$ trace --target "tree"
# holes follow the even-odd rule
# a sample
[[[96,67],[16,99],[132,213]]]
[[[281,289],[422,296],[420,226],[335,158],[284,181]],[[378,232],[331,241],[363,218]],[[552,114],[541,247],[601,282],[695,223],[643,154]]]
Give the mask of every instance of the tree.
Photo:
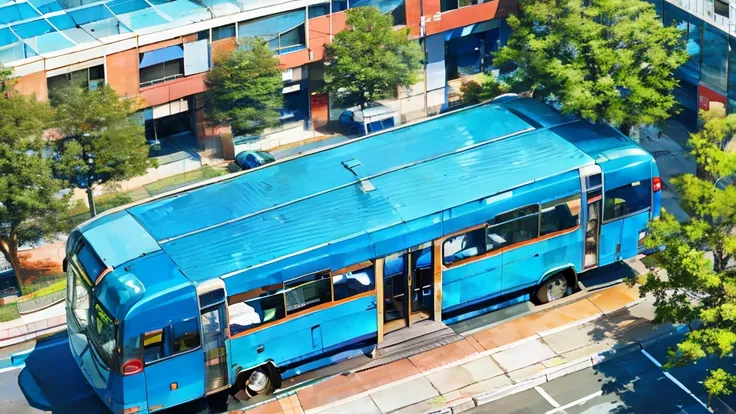
[[[136,101],[121,99],[113,89],[107,85],[91,90],[74,83],[53,92],[57,125],[64,138],[58,142],[57,149],[59,156],[56,165],[57,172],[68,181],[72,187],[86,189],[92,218],[96,215],[93,192],[94,186],[107,182],[117,182],[145,174],[147,168],[157,166],[156,161],[148,158],[149,148],[145,136],[144,128],[131,118],[137,107]]]
[[[497,80],[495,77],[487,74],[481,74],[479,79],[480,83],[473,80],[463,82],[460,89],[462,94],[462,103],[466,105],[471,105],[495,98],[497,96],[510,91],[509,85],[502,81]]]
[[[0,67],[0,250],[13,269],[21,292],[23,284],[21,279],[22,267],[18,255],[18,246],[37,243],[45,237],[54,235],[61,230],[62,217],[68,206],[68,198],[60,196],[61,182],[53,177],[51,163],[41,155],[45,145],[42,136],[45,128],[51,118],[51,111],[47,104],[38,102],[34,97],[21,96],[14,91],[10,71]]]
[[[559,103],[563,112],[575,114],[594,122],[604,120],[628,133],[632,125],[653,124],[666,119],[676,111],[677,102],[671,91],[679,84],[672,73],[688,59],[681,31],[674,27],[663,27],[651,3],[639,0],[521,0],[520,5],[520,17],[510,16],[508,22],[512,30],[508,43],[498,51],[494,62],[497,66],[515,64],[519,67],[509,80],[516,90],[530,91],[535,98]]]
[[[719,185],[719,180],[736,175],[736,153],[723,151],[724,141],[736,134],[736,114],[724,118],[715,118],[708,114],[702,114],[707,121],[702,130],[690,137],[691,154],[705,173],[703,177],[686,174],[671,180],[680,198],[680,206],[690,217],[682,223],[664,211],[661,219],[650,224],[650,236],[644,241],[647,247],[667,246],[664,251],[655,256],[657,265],[662,269],[648,274],[640,290],[642,296],[652,294],[655,299],[655,323],[689,324],[693,330],[670,353],[667,367],[679,366],[707,357],[710,365],[712,357],[723,357],[733,352],[736,345],[736,268],[732,265],[736,254],[736,185]],[[736,374],[719,368],[710,370],[704,385],[710,397],[730,393],[736,390]]]
[[[359,7],[347,11],[347,29],[338,33],[332,42],[325,46],[325,89],[332,94],[338,104],[345,107],[359,106],[362,110],[367,103],[395,95],[398,87],[408,87],[417,82],[417,71],[422,67],[423,53],[418,44],[408,40],[409,29],[393,30],[393,16],[381,14],[376,7]]]
[[[280,110],[283,106],[283,87],[282,72],[279,66],[279,60],[275,58],[265,41],[259,38],[245,38],[240,40],[240,48],[215,60],[212,70],[206,75],[210,90],[207,95],[207,103],[206,108],[208,119],[211,123],[219,125],[229,124],[234,135],[257,135],[267,127],[277,125],[280,117]]]

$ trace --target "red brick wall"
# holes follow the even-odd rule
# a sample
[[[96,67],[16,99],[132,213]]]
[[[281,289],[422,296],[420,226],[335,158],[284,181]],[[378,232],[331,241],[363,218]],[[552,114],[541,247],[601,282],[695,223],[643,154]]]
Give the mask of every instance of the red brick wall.
[[[139,53],[137,49],[132,49],[109,55],[106,58],[106,63],[107,75],[106,82],[120,95],[124,97],[132,97],[139,94]]]
[[[309,48],[313,53],[313,57],[312,61],[318,61],[323,59],[324,55],[324,45],[329,43],[330,23],[330,16],[321,16],[315,18],[309,19]],[[347,13],[345,11],[337,13],[333,13],[332,18],[332,33],[333,35],[345,29],[346,25]]]
[[[15,88],[18,92],[24,95],[30,95],[35,94],[36,98],[43,101],[47,100],[48,98],[47,79],[45,70],[40,72],[37,72],[26,75],[18,79],[16,83]]]
[[[145,100],[144,104],[146,107],[159,105],[188,96],[206,91],[207,89],[205,82],[206,73],[197,74],[141,89],[140,95]]]
[[[329,101],[328,94],[313,94],[310,96],[311,114],[313,128],[316,129],[324,126],[328,123],[329,119]]]

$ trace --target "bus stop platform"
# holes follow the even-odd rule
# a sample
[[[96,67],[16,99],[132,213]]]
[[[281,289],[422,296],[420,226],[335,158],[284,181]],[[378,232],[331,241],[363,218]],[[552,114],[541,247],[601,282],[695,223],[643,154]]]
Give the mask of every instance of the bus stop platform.
[[[293,384],[266,399],[231,405],[230,412],[267,413],[289,413],[346,412],[386,413],[391,412],[422,413],[441,409],[462,403],[475,405],[473,397],[477,394],[520,384],[532,378],[572,369],[573,365],[590,366],[592,356],[615,352],[674,329],[670,326],[653,327],[650,322],[653,317],[653,306],[639,297],[638,289],[621,283],[594,291],[584,290],[557,304],[537,307],[532,311],[488,326],[459,333],[446,327],[424,327],[426,333],[409,339],[410,346],[399,352],[389,352],[390,362],[380,361],[381,353],[375,352],[375,359],[365,356],[311,373],[308,378],[295,378]],[[437,346],[426,344],[428,349],[422,350],[422,336],[437,334]],[[399,341],[382,349],[400,349],[403,342]]]

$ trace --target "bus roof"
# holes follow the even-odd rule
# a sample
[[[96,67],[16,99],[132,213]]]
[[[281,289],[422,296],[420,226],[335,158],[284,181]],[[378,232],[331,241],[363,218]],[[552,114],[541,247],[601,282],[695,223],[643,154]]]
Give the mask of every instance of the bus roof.
[[[610,138],[606,132],[590,135],[590,139],[599,143],[598,147],[581,137],[587,130],[599,131],[599,127],[567,117],[532,99],[518,99],[497,104],[487,104],[395,129],[295,158],[281,161],[211,184],[140,204],[87,223],[80,228],[107,266],[116,267],[130,260],[162,249],[189,280],[199,282],[215,277],[227,277],[307,250],[364,235],[434,214],[591,164],[612,146],[599,144],[605,140],[618,141],[618,145],[639,148],[628,139]],[[116,249],[119,233],[124,234],[126,249]],[[586,145],[597,149],[592,156],[586,153]],[[554,131],[559,128],[566,128],[561,135]],[[583,134],[571,134],[577,129]]]

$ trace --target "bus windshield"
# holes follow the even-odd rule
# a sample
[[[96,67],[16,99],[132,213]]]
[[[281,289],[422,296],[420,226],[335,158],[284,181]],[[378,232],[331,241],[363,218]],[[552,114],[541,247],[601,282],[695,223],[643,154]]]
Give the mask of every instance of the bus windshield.
[[[108,367],[115,367],[115,353],[117,328],[112,317],[102,304],[94,300],[92,287],[86,270],[90,266],[85,266],[83,252],[84,246],[72,258],[69,268],[69,281],[70,288],[69,301],[73,316],[80,330],[79,334],[86,336],[101,358]]]

